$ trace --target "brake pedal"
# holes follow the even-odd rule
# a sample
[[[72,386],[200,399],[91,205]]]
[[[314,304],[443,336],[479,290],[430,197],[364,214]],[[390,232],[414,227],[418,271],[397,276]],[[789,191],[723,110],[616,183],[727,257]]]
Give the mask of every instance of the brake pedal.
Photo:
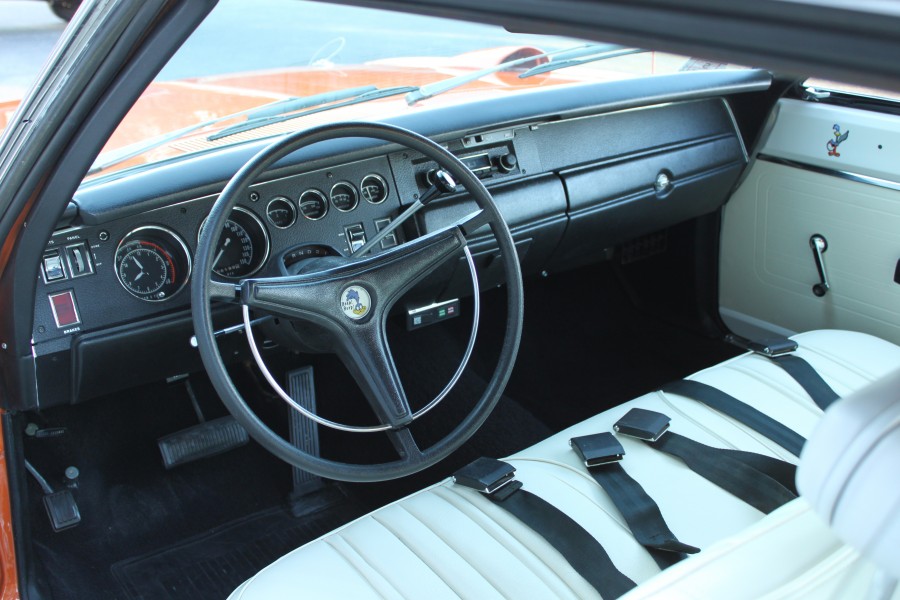
[[[244,445],[249,441],[249,436],[245,429],[231,416],[226,416],[210,421],[204,422],[158,439],[158,444],[165,468],[169,469],[196,460],[216,455]]]
[[[289,436],[291,444],[310,455],[319,456],[319,440],[317,424],[293,409],[289,408]],[[313,371],[313,367],[309,366],[291,371],[287,375],[287,391],[291,398],[298,404],[309,411],[315,414],[316,404]],[[293,466],[292,471],[293,490],[291,498],[295,499],[319,489],[324,485],[321,478]]]

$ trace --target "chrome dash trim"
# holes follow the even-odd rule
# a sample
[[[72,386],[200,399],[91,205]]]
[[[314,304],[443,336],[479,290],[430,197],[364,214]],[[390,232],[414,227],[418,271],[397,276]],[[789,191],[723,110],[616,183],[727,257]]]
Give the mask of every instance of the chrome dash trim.
[[[836,177],[850,181],[867,184],[895,191],[900,191],[900,183],[847,171],[822,167],[765,154],[758,154],[757,159],[772,163],[826,175]]]

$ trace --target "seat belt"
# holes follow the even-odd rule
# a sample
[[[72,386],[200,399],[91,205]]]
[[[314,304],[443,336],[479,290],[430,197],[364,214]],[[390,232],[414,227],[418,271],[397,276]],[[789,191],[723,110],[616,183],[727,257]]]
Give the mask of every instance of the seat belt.
[[[788,373],[807,393],[819,407],[823,410],[840,397],[808,362],[802,358],[792,354],[798,347],[798,342],[785,338],[769,338],[758,341],[754,341],[734,335],[727,335],[726,340],[740,347],[765,357],[769,359]]]
[[[478,491],[498,506],[509,512],[542,537],[556,549],[582,577],[590,583],[604,599],[618,598],[635,587],[635,583],[617,569],[600,543],[582,527],[569,516],[538,496],[523,489],[523,484],[514,477],[515,467],[503,461],[482,457],[456,472],[453,476],[455,483]]]
[[[664,414],[634,407],[613,425],[616,432],[642,440],[651,447],[682,460],[688,468],[728,492],[766,514],[798,496],[794,481],[796,468],[793,464],[763,455],[738,450],[715,448],[690,439],[669,430],[670,418]]]
[[[588,471],[604,490],[619,510],[636,540],[645,547],[661,569],[671,566],[691,554],[699,552],[699,548],[680,542],[668,527],[657,504],[646,492],[641,485],[630,476],[619,463],[625,454],[624,448],[614,435],[609,432],[571,438],[570,445],[586,466]]]
[[[769,357],[772,361],[786,371],[797,383],[801,385],[819,407],[824,410],[840,397],[824,380],[809,363],[800,357],[791,355]]]
[[[672,393],[684,396],[700,402],[738,421],[778,444],[793,454],[798,457],[806,440],[801,436],[789,428],[747,404],[720,390],[704,383],[692,380],[680,380],[664,385],[660,390],[666,393]]]

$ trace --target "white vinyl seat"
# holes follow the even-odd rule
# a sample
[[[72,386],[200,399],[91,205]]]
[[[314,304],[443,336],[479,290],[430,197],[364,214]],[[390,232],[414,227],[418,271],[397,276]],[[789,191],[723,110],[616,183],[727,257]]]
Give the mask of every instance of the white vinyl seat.
[[[848,586],[864,592],[874,571],[863,558],[841,543],[801,497],[766,516],[690,470],[682,462],[625,436],[617,436],[627,452],[621,465],[657,503],[669,527],[681,541],[701,548],[701,552],[662,572],[633,536],[610,499],[585,469],[567,443],[571,437],[611,431],[613,423],[634,406],[661,412],[671,417],[671,430],[707,445],[755,452],[797,463],[797,457],[748,428],[696,401],[676,395],[654,392],[601,413],[508,458],[524,487],[572,517],[601,543],[618,569],[640,585],[625,598],[645,598],[666,591],[669,598],[731,597],[738,598],[816,596],[825,589],[845,598]],[[449,479],[367,515],[284,556],[238,588],[230,598],[248,600],[298,598],[594,598],[599,595],[550,544],[517,519],[476,492],[453,484]],[[785,371],[765,357],[745,354],[690,376],[740,399],[808,438],[823,413]],[[796,354],[808,361],[838,394],[845,397],[900,368],[900,347],[862,333],[825,330],[795,335],[800,347]],[[756,573],[748,586],[729,582],[743,573]],[[819,579],[832,581],[832,588],[819,586]]]

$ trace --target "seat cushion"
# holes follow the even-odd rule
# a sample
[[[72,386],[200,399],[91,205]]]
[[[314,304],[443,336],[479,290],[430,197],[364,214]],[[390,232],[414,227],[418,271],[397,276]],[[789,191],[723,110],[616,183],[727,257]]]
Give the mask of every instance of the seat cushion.
[[[599,595],[550,544],[517,519],[476,492],[455,485],[448,479],[363,517],[279,559],[236,590],[231,597],[246,599],[306,597],[357,598],[497,598],[520,597],[595,598]],[[672,417],[671,430],[708,445],[762,453],[796,463],[797,457],[739,423],[695,401],[677,395],[654,392],[601,413],[505,460],[513,464],[524,487],[565,512],[601,542],[618,569],[640,584],[659,576],[659,569],[645,549],[636,542],[613,503],[584,468],[567,443],[571,437],[612,430],[612,425],[633,406],[658,411]],[[680,540],[704,551],[665,571],[668,578],[711,560],[712,548],[731,548],[730,541],[784,522],[805,532],[817,522],[824,538],[831,538],[826,526],[813,518],[784,518],[795,510],[806,515],[801,499],[766,516],[689,470],[683,463],[636,440],[619,435],[626,452],[621,465],[656,500],[667,523]],[[823,412],[785,371],[765,357],[745,354],[690,376],[744,401],[807,437]],[[806,359],[838,394],[845,396],[900,367],[900,348],[869,335],[842,331],[814,331],[794,336],[800,347],[796,354]],[[783,587],[832,556],[826,552],[804,560],[781,560],[781,573],[772,585]],[[753,587],[728,590],[732,597],[757,597],[764,581]],[[585,403],[601,395],[602,390],[585,390]],[[855,559],[841,563],[850,569],[861,562]],[[630,594],[640,595],[643,585]]]

